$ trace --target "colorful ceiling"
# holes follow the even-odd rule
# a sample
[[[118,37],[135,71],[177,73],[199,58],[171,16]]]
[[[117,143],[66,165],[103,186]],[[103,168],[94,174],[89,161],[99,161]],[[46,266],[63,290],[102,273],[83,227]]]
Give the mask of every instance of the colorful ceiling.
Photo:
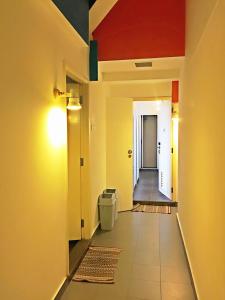
[[[93,6],[96,1],[97,0],[89,0],[89,8],[91,8]]]
[[[149,58],[176,57],[185,55],[185,0],[118,0],[111,10],[93,32],[93,38],[98,41],[99,61],[136,59]]]

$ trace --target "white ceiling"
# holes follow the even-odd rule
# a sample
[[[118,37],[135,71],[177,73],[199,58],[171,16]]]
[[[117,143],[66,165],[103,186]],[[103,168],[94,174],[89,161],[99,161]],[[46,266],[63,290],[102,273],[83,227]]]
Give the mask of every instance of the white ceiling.
[[[176,69],[180,69],[182,66],[184,61],[184,57],[169,57],[171,58],[167,58],[139,59],[130,60],[108,61],[103,61],[99,62],[101,69],[102,72],[125,72],[134,71],[136,72],[146,70],[144,71],[151,70],[163,70]],[[138,62],[152,62],[152,67],[136,68],[135,63]]]
[[[159,79],[161,80],[166,79],[170,80],[171,79],[179,79],[181,70],[184,62],[184,57],[172,57],[168,58],[164,58],[144,59],[133,60],[111,61],[105,61],[99,62],[99,69],[101,73],[103,81],[122,81],[133,80],[131,81],[140,80],[155,80]],[[152,62],[152,67],[144,67],[138,68],[135,66],[135,62]]]

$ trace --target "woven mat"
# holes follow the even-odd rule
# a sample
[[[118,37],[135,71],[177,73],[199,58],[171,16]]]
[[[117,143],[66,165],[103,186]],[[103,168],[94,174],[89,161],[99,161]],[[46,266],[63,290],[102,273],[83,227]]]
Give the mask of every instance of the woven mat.
[[[73,278],[74,281],[85,281],[95,283],[114,283],[114,273],[117,266],[121,249],[116,248],[104,247],[91,246],[88,250]]]
[[[132,212],[139,212],[154,213],[171,214],[171,207],[166,205],[147,205],[137,204],[133,207]]]

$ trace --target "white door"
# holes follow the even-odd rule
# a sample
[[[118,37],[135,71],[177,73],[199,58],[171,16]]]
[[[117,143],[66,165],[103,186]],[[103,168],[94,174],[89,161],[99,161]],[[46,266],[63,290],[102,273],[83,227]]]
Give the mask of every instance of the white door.
[[[137,164],[138,166],[137,157],[138,140],[138,134],[137,129],[138,131],[137,122],[137,116],[134,115],[133,118],[133,189],[137,183],[138,178],[137,171]]]
[[[107,148],[106,152],[107,184],[107,188],[115,188],[118,190],[119,200],[119,211],[130,210],[133,204],[133,184],[132,179],[133,169],[132,171],[133,163],[133,143],[132,139],[133,131],[133,104],[131,98],[110,98],[106,100],[106,120],[107,124],[106,134]]]
[[[171,171],[172,173],[171,166],[172,159],[171,154],[171,101],[162,101],[160,107],[160,112],[158,116],[158,154],[159,186],[159,191],[169,198],[171,199],[171,182],[172,180]]]

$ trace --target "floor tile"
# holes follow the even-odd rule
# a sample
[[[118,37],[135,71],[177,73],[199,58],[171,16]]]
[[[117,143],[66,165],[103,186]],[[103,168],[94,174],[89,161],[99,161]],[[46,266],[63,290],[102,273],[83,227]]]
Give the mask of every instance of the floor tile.
[[[92,299],[93,300],[97,300],[97,292],[98,286],[97,284],[81,283],[76,282],[72,281],[67,289],[64,294],[62,298],[64,300],[72,300],[76,299],[83,300],[88,300]]]
[[[174,247],[172,251],[171,248],[167,248],[169,249],[167,250],[160,245],[160,255],[161,265],[163,266],[167,266],[183,268],[187,266],[187,262],[186,257],[183,251],[181,251],[175,248]]]
[[[181,268],[178,266],[174,267],[162,266],[161,269],[161,280],[162,282],[173,283],[178,283],[191,284],[190,276],[189,273],[188,268],[183,267]]]
[[[135,280],[135,279],[130,281],[130,286],[128,292],[128,296],[137,297],[135,298],[150,300],[159,300],[161,299],[160,288],[160,283],[153,282],[145,280]]]
[[[134,200],[139,201],[171,201],[168,198],[158,191],[158,171],[156,170],[141,170],[139,180],[134,192]]]
[[[139,251],[138,251],[134,257],[134,260],[133,260],[135,264],[145,264],[153,266],[160,266],[160,256],[158,251],[154,251],[143,250]]]
[[[133,264],[132,269],[131,278],[135,279],[146,280],[154,282],[160,282],[160,268],[159,266],[155,266],[139,264]]]
[[[185,284],[167,283],[163,283],[161,284],[162,292],[162,300],[195,300],[195,298],[192,287],[190,284]]]
[[[174,212],[170,215],[125,212],[120,214],[113,230],[108,232],[98,231],[93,238],[92,244],[97,245],[118,247],[122,249],[115,275],[115,284],[99,284],[71,282],[62,298],[62,300],[137,300],[194,300],[192,287],[190,282],[187,263]]]
[[[97,299],[101,299],[101,300],[105,299],[109,300],[118,299],[126,299],[127,295],[127,291],[129,286],[129,282],[127,277],[126,279],[120,280],[113,284],[99,284],[99,286],[97,290],[96,291]]]

